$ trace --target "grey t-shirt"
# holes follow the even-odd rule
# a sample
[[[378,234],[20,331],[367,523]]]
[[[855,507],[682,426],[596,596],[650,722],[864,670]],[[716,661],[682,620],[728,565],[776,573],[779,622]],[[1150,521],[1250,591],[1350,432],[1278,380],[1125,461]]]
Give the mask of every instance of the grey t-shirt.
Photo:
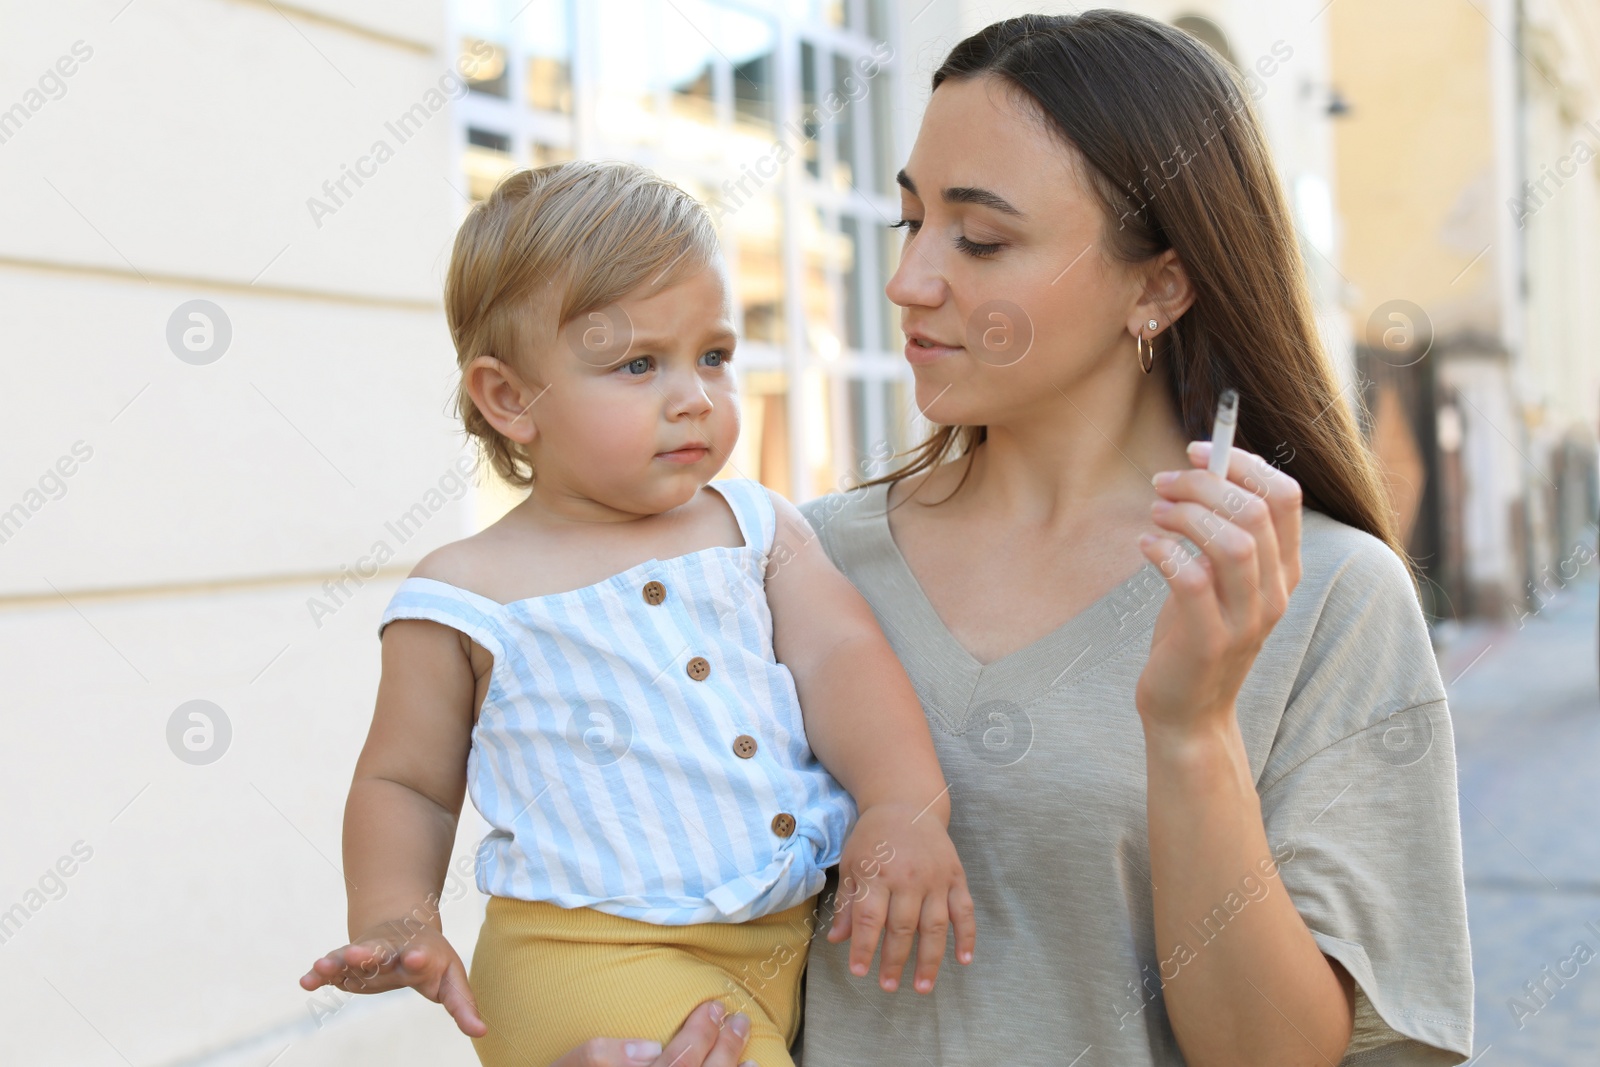
[[[847,972],[848,945],[813,939],[798,1060],[805,1067],[1010,1067],[1140,1067],[1183,1063],[1163,1004],[1161,979],[1184,981],[1185,952],[1157,958],[1149,874],[1144,743],[1133,695],[1167,586],[1149,564],[1062,627],[1000,661],[979,665],[944,627],[891,538],[882,485],[816,499],[801,507],[831,558],[866,598],[917,689],[951,790],[951,835],[965,866],[976,908],[978,937],[973,964],[960,966],[950,944],[933,994],[889,993]],[[1303,578],[1243,687],[1237,709],[1277,866],[1276,876],[1247,875],[1185,941],[1195,957],[1250,905],[1286,888],[1323,952],[1341,962],[1358,982],[1356,1028],[1346,1064],[1458,1065],[1470,1055],[1473,999],[1452,735],[1445,696],[1417,600],[1402,562],[1377,539],[1310,510],[1304,513]]]

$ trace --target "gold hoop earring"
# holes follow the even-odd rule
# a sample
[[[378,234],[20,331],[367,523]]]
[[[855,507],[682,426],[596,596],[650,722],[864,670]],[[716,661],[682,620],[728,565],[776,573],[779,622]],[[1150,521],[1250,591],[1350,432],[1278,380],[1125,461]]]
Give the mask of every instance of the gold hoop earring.
[[[1138,356],[1140,368],[1147,375],[1153,371],[1154,351],[1153,339],[1146,343],[1141,330],[1136,336],[1136,352]]]

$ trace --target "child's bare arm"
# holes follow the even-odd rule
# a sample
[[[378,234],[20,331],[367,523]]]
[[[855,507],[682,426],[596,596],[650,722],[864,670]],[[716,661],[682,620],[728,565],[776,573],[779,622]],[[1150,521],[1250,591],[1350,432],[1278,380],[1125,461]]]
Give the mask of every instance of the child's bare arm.
[[[958,958],[968,963],[975,935],[971,900],[959,860],[947,836],[950,802],[926,718],[911,684],[866,601],[830,561],[802,514],[774,493],[779,528],[768,566],[767,593],[774,621],[775,656],[793,673],[812,752],[854,797],[861,814],[841,861],[841,893],[849,896],[828,938],[836,941],[852,935],[851,968],[858,976],[867,973],[881,927],[888,927],[878,974],[885,989],[895,990],[915,932],[921,936],[915,985],[919,992],[931,991],[944,951],[948,926],[954,923]],[[871,893],[876,884],[887,892]]]
[[[463,1031],[474,1037],[486,1032],[474,1006],[461,960],[443,938],[439,901],[465,790],[466,768],[477,688],[468,639],[439,623],[401,619],[385,628],[382,644],[382,674],[373,721],[357,766],[346,806],[343,845],[350,943],[318,960],[301,982],[307,989],[330,983],[354,992],[375,992],[408,984],[447,1007]]]
[[[910,682],[864,598],[834,566],[802,514],[787,501],[773,493],[779,527],[770,556],[766,589],[773,618],[775,654],[795,678],[811,749],[863,809],[886,801],[932,805],[928,814],[947,825],[949,808],[942,774],[922,710]]]
[[[464,795],[472,725],[475,682],[464,636],[444,625],[422,620],[397,620],[385,628],[382,644],[382,671],[373,721],[356,767],[346,807],[343,844],[349,904],[349,930],[353,937],[377,922],[407,915],[442,888]]]

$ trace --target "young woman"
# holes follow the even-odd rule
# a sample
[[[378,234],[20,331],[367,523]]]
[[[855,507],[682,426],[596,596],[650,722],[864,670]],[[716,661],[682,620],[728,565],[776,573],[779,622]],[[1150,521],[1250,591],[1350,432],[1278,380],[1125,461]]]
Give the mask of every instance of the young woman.
[[[1172,27],[1127,13],[1006,19],[959,43],[943,65],[901,181],[906,245],[887,294],[901,306],[919,406],[941,429],[897,472],[802,509],[831,557],[869,601],[923,701],[951,793],[950,833],[965,864],[983,938],[970,967],[952,968],[929,996],[891,992],[850,972],[846,912],[810,957],[801,1048],[807,1066],[948,1064],[1458,1064],[1470,1056],[1472,996],[1452,740],[1443,689],[1387,503],[1316,333],[1293,227],[1263,135],[1237,79],[1214,54]],[[658,1058],[598,1039],[560,1062],[733,1067],[743,1029],[708,1003]],[[1225,481],[1204,471],[1217,395],[1230,386],[1242,395],[1235,451]],[[920,920],[892,915],[882,966],[897,971]]]

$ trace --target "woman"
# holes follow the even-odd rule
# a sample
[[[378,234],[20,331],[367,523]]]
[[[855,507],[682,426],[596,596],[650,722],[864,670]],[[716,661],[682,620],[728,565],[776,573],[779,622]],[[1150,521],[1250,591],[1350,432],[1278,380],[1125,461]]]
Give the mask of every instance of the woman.
[[[870,602],[920,692],[950,787],[952,834],[968,871],[980,936],[972,965],[947,968],[932,995],[892,994],[849,972],[847,912],[811,956],[801,1048],[805,1064],[1337,1064],[1456,1064],[1470,1055],[1472,994],[1451,731],[1440,680],[1387,504],[1317,338],[1293,229],[1263,136],[1237,81],[1214,54],[1175,29],[1128,13],[1006,19],[960,43],[933,77],[934,92],[900,181],[907,244],[887,294],[901,306],[919,406],[940,428],[898,472],[804,508],[824,547]],[[655,1063],[732,1067],[741,1037],[706,1004]],[[1228,482],[1206,473],[1208,431],[1221,389],[1232,386],[1244,397]],[[594,1041],[562,1063],[629,1064],[622,1042]],[[902,916],[880,971],[899,972],[917,922]]]

